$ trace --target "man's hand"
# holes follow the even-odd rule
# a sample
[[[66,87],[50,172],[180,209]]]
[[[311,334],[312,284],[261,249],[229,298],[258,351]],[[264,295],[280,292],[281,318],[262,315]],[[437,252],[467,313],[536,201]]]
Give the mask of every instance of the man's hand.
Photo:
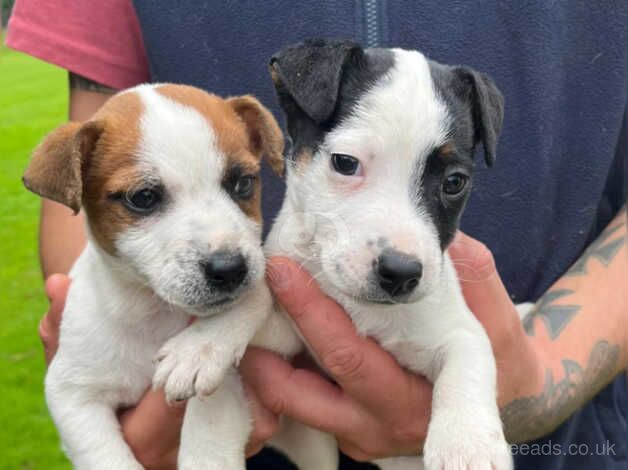
[[[392,357],[372,340],[358,335],[350,319],[339,305],[323,294],[309,275],[293,262],[285,258],[273,258],[268,267],[268,281],[278,300],[282,304],[337,385],[333,384],[315,372],[297,368],[269,352],[251,348],[244,357],[240,368],[245,379],[265,406],[275,414],[286,414],[297,420],[336,435],[341,450],[354,459],[366,460],[399,455],[417,455],[422,451],[431,409],[431,385],[424,379],[402,369]],[[463,291],[470,307],[487,330],[495,352],[498,367],[500,404],[509,401],[523,393],[538,389],[542,375],[537,355],[523,331],[518,315],[496,271],[492,256],[483,244],[460,234],[449,249],[462,281]]]

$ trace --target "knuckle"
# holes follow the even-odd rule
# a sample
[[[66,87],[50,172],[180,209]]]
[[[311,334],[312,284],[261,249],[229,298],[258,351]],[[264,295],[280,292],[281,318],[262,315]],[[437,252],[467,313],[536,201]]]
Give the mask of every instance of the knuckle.
[[[373,442],[360,443],[360,445],[354,450],[356,457],[353,459],[362,462],[366,462],[371,461],[384,456],[384,454],[379,447],[379,445]]]
[[[394,426],[392,435],[393,439],[400,447],[407,448],[421,448],[425,439],[426,434],[418,423],[412,422],[407,422],[398,426]]]
[[[271,438],[276,433],[278,426],[277,420],[269,419],[265,419],[255,423],[254,429],[251,435],[251,441],[258,444],[263,444]]]
[[[299,320],[307,316],[311,312],[318,310],[319,304],[319,299],[310,296],[302,301],[298,307],[295,306],[294,308],[290,309],[290,314],[295,320]]]
[[[364,356],[363,352],[349,344],[338,345],[324,354],[321,358],[323,365],[333,376],[348,380],[354,380],[359,378],[363,375],[364,360]]]
[[[495,262],[492,253],[489,249],[484,243],[477,241],[475,247],[473,248],[472,263],[473,265],[479,272],[488,274],[493,270],[495,266]]]
[[[157,469],[171,468],[175,468],[174,463],[170,457],[161,453],[148,449],[134,449],[134,453],[137,459],[142,465],[142,466],[148,470]]]
[[[40,321],[40,322],[38,326],[38,333],[41,340],[45,345],[48,342],[49,338],[49,334],[47,330],[47,328],[45,324],[45,318]]]
[[[264,392],[260,394],[260,398],[266,408],[272,413],[276,415],[280,415],[283,414],[286,407],[286,402],[285,398],[281,392],[273,388],[272,390],[270,389],[265,390]]]
[[[350,444],[339,442],[339,447],[342,452],[349,457],[354,460],[358,462],[369,462],[375,458],[360,447]]]
[[[358,449],[356,449],[349,452],[345,452],[346,454],[354,460],[361,463],[365,463],[375,459],[369,455]]]

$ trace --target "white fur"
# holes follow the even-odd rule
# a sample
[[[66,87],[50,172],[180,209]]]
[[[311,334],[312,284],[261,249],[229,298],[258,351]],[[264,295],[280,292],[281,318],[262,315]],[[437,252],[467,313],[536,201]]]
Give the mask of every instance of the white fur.
[[[88,245],[71,270],[72,281],[63,314],[58,350],[46,376],[46,399],[66,451],[76,469],[122,470],[142,468],[123,439],[116,414],[117,409],[136,404],[149,386],[155,372],[154,359],[159,349],[166,343],[159,356],[165,358],[157,368],[156,384],[164,385],[168,399],[208,393],[222,384],[210,399],[194,398],[188,404],[182,432],[180,468],[234,468],[241,465],[250,425],[239,378],[234,369],[251,337],[263,321],[271,305],[271,297],[263,281],[264,259],[260,244],[260,226],[246,216],[221,188],[221,177],[225,159],[216,145],[216,138],[208,121],[195,110],[156,93],[155,86],[142,86],[130,91],[139,94],[144,106],[140,124],[141,140],[138,153],[140,170],[147,180],[160,183],[168,193],[167,209],[155,217],[151,217],[127,230],[116,241],[116,257],[105,253],[88,233]],[[209,300],[220,300],[204,284],[199,263],[215,249],[238,249],[247,258],[249,283],[234,293],[232,302],[222,307],[207,307]],[[187,350],[178,346],[189,337],[195,338],[200,328],[206,333],[194,343],[200,347],[197,355],[185,356]],[[205,316],[184,331],[192,315]],[[221,444],[227,438],[234,450]]]

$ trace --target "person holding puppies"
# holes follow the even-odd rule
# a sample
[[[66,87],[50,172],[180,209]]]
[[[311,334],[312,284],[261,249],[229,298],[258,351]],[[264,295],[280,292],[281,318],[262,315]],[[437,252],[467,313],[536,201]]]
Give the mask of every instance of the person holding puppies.
[[[459,233],[450,248],[467,303],[489,334],[498,365],[499,404],[509,442],[561,443],[560,454],[524,455],[522,446],[516,456],[517,468],[620,468],[626,461],[625,416],[627,335],[626,326],[626,219],[622,172],[626,156],[625,54],[605,52],[624,50],[621,33],[628,7],[581,9],[560,4],[546,7],[502,6],[498,2],[464,3],[448,11],[439,4],[415,6],[368,2],[299,5],[300,30],[288,28],[296,14],[294,5],[215,6],[189,4],[166,10],[145,2],[111,1],[95,12],[87,4],[18,0],[9,27],[8,45],[64,67],[71,72],[71,120],[86,120],[112,92],[148,80],[186,82],[224,95],[252,92],[268,105],[275,103],[265,64],[272,53],[284,45],[309,36],[352,36],[368,45],[400,45],[417,47],[440,61],[469,64],[491,73],[506,97],[506,118],[498,165],[490,174],[480,172],[474,184],[483,190],[472,196],[461,228],[486,244]],[[421,452],[432,392],[428,382],[403,370],[375,342],[358,336],[342,310],[323,295],[309,275],[285,259],[270,259],[268,281],[274,293],[327,366],[338,386],[331,392],[319,374],[294,366],[267,352],[250,348],[240,365],[255,411],[255,424],[248,454],[256,454],[275,429],[282,413],[316,427],[332,428],[342,451],[357,460]],[[43,200],[40,255],[52,307],[40,326],[48,358],[54,353],[59,317],[69,280],[63,276],[83,248],[82,221],[52,202]],[[149,392],[135,409],[121,411],[120,420],[128,443],[146,468],[171,468],[178,444],[182,410],[168,407],[159,393]],[[281,199],[281,183],[266,173],[265,215],[269,222]],[[614,445],[612,455],[581,455],[569,452],[569,445],[587,444],[591,451],[606,440]],[[531,318],[522,326],[513,302],[536,302]],[[251,460],[251,468],[271,468],[277,458],[264,453]],[[340,346],[352,359],[343,363],[333,360]],[[523,20],[532,14],[537,21],[530,25]]]

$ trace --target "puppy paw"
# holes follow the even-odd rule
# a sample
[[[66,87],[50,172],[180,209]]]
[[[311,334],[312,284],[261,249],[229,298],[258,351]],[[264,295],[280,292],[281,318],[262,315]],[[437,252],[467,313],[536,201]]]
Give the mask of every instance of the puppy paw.
[[[500,422],[496,421],[493,426],[484,429],[478,424],[483,421],[480,419],[471,421],[461,420],[458,414],[445,412],[445,415],[438,415],[430,424],[424,448],[424,462],[426,470],[512,470],[513,464],[510,448],[504,437]]]
[[[157,365],[153,380],[153,389],[163,388],[168,402],[185,400],[195,395],[206,396],[211,394],[221,383],[227,370],[239,360],[239,352],[217,347],[213,341],[190,341],[185,337],[177,336],[171,339],[161,348],[156,357]]]

